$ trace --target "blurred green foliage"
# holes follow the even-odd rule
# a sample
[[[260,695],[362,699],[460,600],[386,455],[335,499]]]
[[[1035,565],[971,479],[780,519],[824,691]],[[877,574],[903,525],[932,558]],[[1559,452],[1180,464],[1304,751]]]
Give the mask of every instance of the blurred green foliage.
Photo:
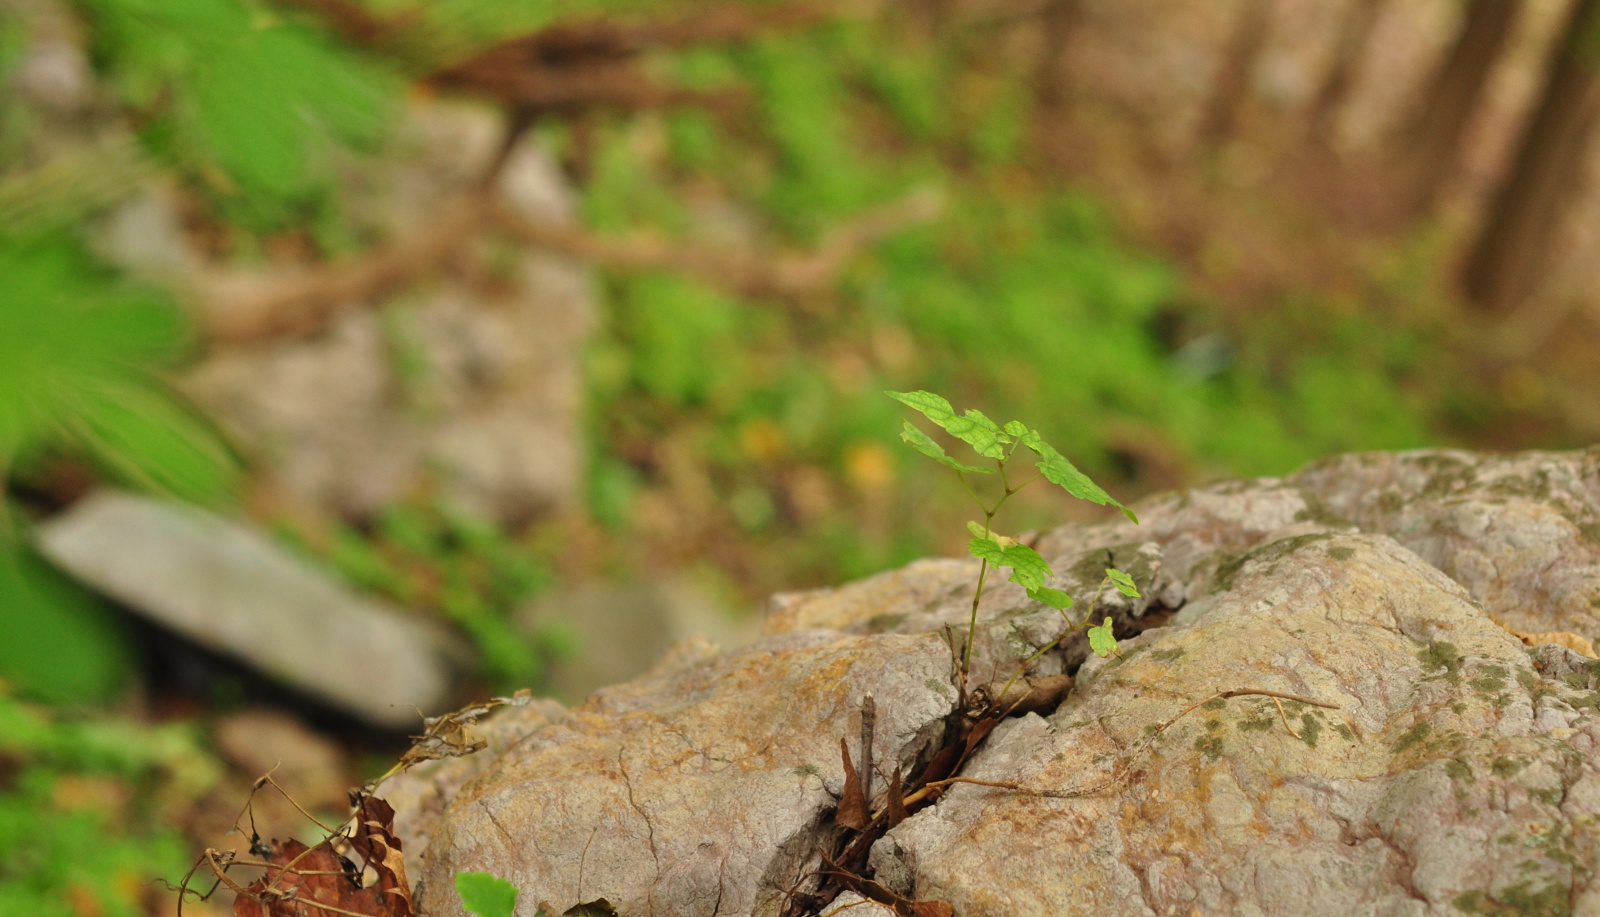
[[[401,83],[376,63],[362,58],[317,29],[284,19],[265,6],[233,0],[80,0],[85,12],[93,17],[95,46],[123,106],[146,123],[141,135],[150,150],[196,179],[196,185],[214,194],[232,220],[267,227],[280,224],[324,195],[331,178],[330,155],[339,145],[372,144],[382,137],[389,115],[396,109]]]
[[[149,904],[166,893],[151,883],[154,876],[177,882],[193,860],[184,838],[165,822],[168,807],[204,792],[219,779],[219,767],[200,747],[195,730],[180,726],[145,728],[110,720],[72,720],[17,701],[0,689],[0,914],[40,917],[76,917],[88,913],[127,917],[149,913]]]
[[[33,238],[0,237],[0,378],[0,489],[15,477],[25,477],[66,455],[91,462],[110,481],[210,501],[228,494],[236,475],[235,463],[205,421],[170,394],[155,372],[182,355],[186,338],[184,323],[175,306],[159,293],[120,277],[99,265],[69,236],[53,233]],[[0,620],[0,675],[24,690],[58,701],[104,699],[123,686],[130,662],[116,621],[89,594],[56,576],[25,548],[26,523],[9,505],[0,503],[0,595],[7,603]]]
[[[736,532],[746,548],[775,555],[752,589],[860,575],[938,548],[903,505],[933,485],[893,447],[893,411],[875,396],[883,388],[936,388],[1074,433],[1066,447],[1099,477],[1138,474],[1137,444],[1154,442],[1190,474],[1277,473],[1330,451],[1421,445],[1429,439],[1428,391],[1419,391],[1421,336],[1403,320],[1376,326],[1371,312],[1314,292],[1239,326],[1222,322],[1169,263],[1133,247],[1098,202],[1040,163],[1029,139],[1035,127],[1032,75],[971,32],[938,27],[896,8],[652,57],[647,69],[691,88],[743,90],[750,102],[741,112],[686,108],[594,119],[581,192],[585,219],[600,232],[652,231],[681,239],[729,234],[799,248],[817,244],[835,225],[929,188],[947,202],[939,219],[895,233],[850,262],[833,290],[806,301],[748,299],[682,274],[617,272],[604,278],[605,329],[590,351],[590,513],[613,532],[628,532],[642,495],[665,488],[710,530]],[[29,141],[36,118],[20,102],[0,102],[0,149],[12,171],[0,190],[0,467],[12,481],[69,454],[126,484],[214,502],[232,491],[237,469],[211,428],[162,387],[155,373],[186,353],[182,315],[159,294],[98,263],[87,244],[96,215],[159,171],[178,178],[199,205],[198,218],[246,253],[275,230],[306,229],[329,251],[355,237],[340,222],[336,164],[380,147],[412,75],[549,22],[638,10],[659,14],[694,3],[369,0],[369,10],[410,23],[402,35],[369,50],[350,47],[310,14],[253,0],[78,0],[97,69],[137,140],[88,146],[64,157]],[[536,679],[556,642],[517,638],[507,612],[534,591],[525,546],[514,534],[474,528],[437,511],[398,506],[369,530],[343,530],[327,553],[349,579],[405,602],[437,608],[473,635],[497,684]],[[51,627],[100,632],[88,645],[116,643],[87,599],[40,582],[16,588],[24,609],[61,609]],[[111,685],[115,653],[82,653],[85,673],[62,684]],[[10,526],[8,577],[21,584],[38,565],[18,553],[24,525]],[[547,124],[540,133],[557,151],[578,155],[573,129]],[[6,626],[39,636],[49,612],[30,611]],[[681,456],[694,455],[705,485],[685,488]],[[0,45],[0,70],[16,64],[25,38]],[[38,682],[0,659],[20,685]]]
[[[851,265],[832,302],[745,301],[688,277],[635,275],[610,277],[607,332],[590,357],[597,458],[590,493],[594,513],[614,526],[627,516],[625,503],[658,468],[662,439],[689,441],[708,463],[722,514],[757,538],[793,537],[800,578],[821,582],[872,570],[930,548],[909,513],[871,533],[851,521],[852,510],[785,526],[781,474],[761,469],[744,442],[753,422],[773,422],[784,464],[820,467],[839,480],[864,442],[890,443],[898,425],[876,394],[884,388],[929,387],[958,393],[1073,434],[1067,448],[1098,476],[1126,475],[1128,441],[1154,442],[1199,474],[1276,474],[1331,451],[1422,446],[1432,438],[1425,398],[1418,395],[1423,336],[1402,315],[1390,323],[1314,290],[1241,328],[1227,327],[1167,261],[1133,248],[1097,202],[1041,165],[1027,144],[1031,99],[1027,75],[981,51],[982,39],[916,28],[891,11],[721,49],[699,49],[674,58],[676,73],[693,86],[747,86],[756,96],[747,118],[718,118],[696,109],[610,123],[590,161],[585,213],[596,226],[691,235],[709,197],[743,215],[747,228],[799,246],[813,244],[829,227],[922,188],[939,189],[947,204],[940,219],[888,237]],[[925,492],[929,479],[895,452],[899,494]]]
[[[524,687],[544,687],[551,661],[571,654],[576,649],[572,632],[549,623],[527,633],[515,622],[514,613],[551,584],[554,574],[543,557],[550,552],[536,543],[537,535],[518,537],[493,522],[427,502],[415,501],[390,506],[367,532],[347,524],[338,524],[327,539],[305,538],[288,525],[278,527],[283,535],[303,549],[328,561],[347,582],[387,596],[408,607],[434,609],[461,627],[477,649],[481,674],[496,691],[507,694]]]

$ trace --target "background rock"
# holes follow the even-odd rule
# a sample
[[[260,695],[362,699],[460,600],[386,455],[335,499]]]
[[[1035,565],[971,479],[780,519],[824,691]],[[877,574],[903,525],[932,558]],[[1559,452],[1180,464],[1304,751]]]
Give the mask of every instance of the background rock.
[[[436,713],[449,699],[456,672],[450,659],[462,653],[458,640],[435,625],[356,594],[331,577],[313,569],[258,532],[186,504],[105,491],[83,498],[66,512],[38,526],[40,551],[67,572],[152,620],[208,648],[245,661],[272,678],[382,727],[405,727],[417,724],[417,710]]]
[[[434,277],[377,307],[342,308],[326,331],[304,339],[275,340],[216,352],[188,373],[182,387],[264,465],[268,479],[297,502],[363,517],[431,485],[446,502],[489,518],[518,522],[534,512],[568,508],[582,491],[583,456],[578,426],[582,392],[581,349],[596,318],[589,271],[574,262],[540,252],[497,246],[490,238],[469,246],[470,269]],[[353,208],[359,220],[388,236],[411,232],[477,181],[497,144],[498,116],[490,109],[435,103],[419,106],[403,127],[396,158],[362,164]],[[553,162],[536,145],[525,143],[512,155],[500,180],[506,204],[541,222],[571,222],[576,204]],[[272,288],[273,275],[236,272],[206,280],[212,288]]]

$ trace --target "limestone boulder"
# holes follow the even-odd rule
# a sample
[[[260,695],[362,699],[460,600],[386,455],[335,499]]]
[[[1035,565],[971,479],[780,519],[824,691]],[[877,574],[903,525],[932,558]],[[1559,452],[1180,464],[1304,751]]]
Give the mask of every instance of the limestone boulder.
[[[958,783],[874,843],[864,872],[884,889],[908,899],[948,902],[956,915],[1404,915],[1600,913],[1600,663],[1553,641],[1550,632],[1600,635],[1600,579],[1588,533],[1600,509],[1600,451],[1493,457],[1443,451],[1337,457],[1285,478],[1230,482],[1149,499],[1137,507],[1142,523],[1073,524],[1030,537],[1084,611],[1116,618],[1121,655],[1102,659],[1070,639],[1033,661],[1029,674],[1074,673],[1077,683],[1059,706],[1005,719],[967,761]],[[523,917],[604,897],[621,914],[776,915],[819,884],[820,851],[836,854],[847,833],[832,819],[843,779],[839,739],[859,747],[861,697],[875,696],[879,767],[914,772],[957,729],[957,681],[951,646],[967,629],[975,562],[927,559],[841,588],[775,597],[766,638],[732,655],[686,645],[641,680],[602,690],[574,710],[489,723],[494,745],[482,758],[439,762],[401,779],[400,792],[428,786],[429,807],[403,816],[418,843],[429,913],[462,914],[450,882],[457,871],[486,869],[520,885]],[[1063,632],[1062,616],[1000,582],[981,600],[972,679],[1004,678]],[[1129,570],[1141,586],[1140,600],[1095,593],[1106,565]]]

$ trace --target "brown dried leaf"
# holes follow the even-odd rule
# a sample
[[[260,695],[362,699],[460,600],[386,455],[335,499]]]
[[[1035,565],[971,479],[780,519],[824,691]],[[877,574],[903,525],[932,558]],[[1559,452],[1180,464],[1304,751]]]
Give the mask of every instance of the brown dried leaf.
[[[266,859],[269,864],[264,875],[248,886],[235,900],[234,917],[333,917],[340,914],[361,917],[415,917],[400,841],[393,834],[393,810],[385,801],[371,797],[363,802],[351,846],[365,857],[378,878],[373,886],[363,888],[347,863],[331,848],[332,837],[311,848],[296,840],[273,841]]]
[[[891,777],[886,804],[887,826],[892,829],[910,816],[904,802],[901,768],[897,766]]]
[[[273,840],[267,862],[272,863],[263,876],[245,888],[245,893],[236,898],[234,908],[235,917],[328,917],[340,913],[387,917],[375,898],[357,885],[345,871],[343,863],[325,842],[312,849],[293,839],[281,842]]]
[[[415,911],[406,874],[404,857],[399,839],[393,833],[394,810],[384,799],[371,796],[362,802],[351,846],[364,857],[377,876],[372,889],[387,903],[388,911],[397,917],[412,917]]]
[[[856,770],[852,761],[846,740],[842,736],[840,740],[842,757],[845,773],[845,785],[837,808],[836,823],[857,830],[863,830],[870,822],[870,809]]]
[[[400,758],[400,765],[405,769],[423,761],[469,755],[487,746],[482,739],[473,740],[468,738],[466,728],[499,706],[526,702],[523,692],[519,692],[511,698],[494,698],[486,702],[465,707],[459,710],[433,717],[424,717],[424,735],[412,736],[413,744]]]

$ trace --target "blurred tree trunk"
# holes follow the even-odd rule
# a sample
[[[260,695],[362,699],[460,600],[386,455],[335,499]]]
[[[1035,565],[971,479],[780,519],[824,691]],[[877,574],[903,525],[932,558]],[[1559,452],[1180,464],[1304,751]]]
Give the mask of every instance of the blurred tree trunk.
[[[1039,13],[1043,44],[1039,65],[1035,78],[1035,101],[1040,122],[1046,124],[1057,124],[1064,118],[1068,107],[1070,79],[1067,64],[1067,50],[1072,34],[1077,28],[1081,10],[1081,0],[1049,0]]]
[[[1568,206],[1577,199],[1586,165],[1586,151],[1600,102],[1600,0],[1576,0],[1560,35],[1542,95],[1525,130],[1509,174],[1498,191],[1467,262],[1463,276],[1463,288],[1470,301],[1485,311],[1505,313],[1515,310],[1537,292],[1541,277],[1548,271],[1552,246]]]
[[[1338,117],[1354,85],[1372,35],[1387,0],[1352,0],[1347,7],[1334,52],[1334,57],[1312,102],[1308,118],[1309,136],[1315,142],[1330,146]]]
[[[1454,174],[1460,149],[1472,116],[1476,112],[1489,77],[1517,23],[1523,7],[1523,0],[1469,0],[1461,27],[1450,50],[1434,74],[1410,118],[1397,139],[1396,164],[1400,217],[1412,219],[1431,213],[1447,180]]]
[[[1270,28],[1272,7],[1271,0],[1242,0],[1228,44],[1225,50],[1197,128],[1196,139],[1201,147],[1217,147],[1233,137],[1244,104],[1248,96],[1252,79]]]

